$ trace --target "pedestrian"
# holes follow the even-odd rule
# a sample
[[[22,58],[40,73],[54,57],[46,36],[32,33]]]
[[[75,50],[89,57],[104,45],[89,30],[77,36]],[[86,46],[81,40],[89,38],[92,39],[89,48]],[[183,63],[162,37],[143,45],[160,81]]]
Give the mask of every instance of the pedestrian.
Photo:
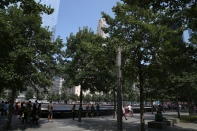
[[[38,104],[37,99],[33,105],[32,116],[32,122],[34,123],[38,123],[35,121],[37,121],[36,117],[38,108]]]
[[[1,106],[1,114],[2,116],[5,115],[5,111],[4,110],[5,105],[4,101],[2,101]]]
[[[74,121],[75,115],[75,109],[76,105],[74,104],[72,108],[72,115]]]
[[[95,110],[94,105],[95,104],[92,104],[91,109],[91,115],[93,118]]]
[[[23,104],[24,108],[22,115],[22,120],[23,124],[26,123],[27,123],[27,118],[28,110],[27,105],[28,107],[28,103],[27,102]]]
[[[4,105],[4,110],[5,116],[7,116],[9,107],[9,103],[6,101]]]
[[[3,110],[2,101],[0,104],[0,110],[2,116],[2,108]]]
[[[32,118],[31,119],[32,115],[32,102],[30,100],[27,107],[28,109],[28,120],[31,120]]]
[[[179,103],[178,107],[181,112],[182,109],[182,105],[180,104]]]
[[[48,118],[48,122],[53,119],[53,105],[51,100],[48,106],[48,113],[49,111]]]
[[[36,120],[36,124],[39,124],[40,122],[41,110],[41,103],[39,103],[38,106],[36,113],[36,118],[35,116]]]
[[[21,107],[19,111],[19,119],[21,119],[24,124],[24,116],[25,104],[23,101],[21,104]]]
[[[16,102],[14,106],[15,108],[15,115],[18,115],[18,109],[19,111],[18,102]]]
[[[86,117],[90,116],[89,115],[89,104],[86,104]]]
[[[133,110],[132,105],[129,105],[128,107],[128,111],[130,116],[133,117]]]
[[[99,111],[100,113],[100,107],[98,103],[97,102],[96,109],[96,115],[99,116],[100,115]]]
[[[125,120],[127,120],[125,112],[125,109],[122,105],[122,116],[126,117],[125,118]]]

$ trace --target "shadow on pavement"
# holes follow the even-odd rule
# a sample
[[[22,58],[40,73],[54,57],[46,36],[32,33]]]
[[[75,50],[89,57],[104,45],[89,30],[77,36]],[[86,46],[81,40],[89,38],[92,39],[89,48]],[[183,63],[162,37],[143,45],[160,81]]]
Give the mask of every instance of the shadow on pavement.
[[[41,120],[39,125],[27,124],[26,125],[22,124],[22,122],[16,118],[13,119],[13,126],[12,130],[23,131],[48,131],[81,131],[85,130],[96,131],[117,131],[117,123],[116,119],[112,119],[112,117],[96,117],[92,118],[83,118],[81,122],[79,122],[78,123],[77,118],[75,120],[69,119],[54,119],[53,122],[48,122],[48,120],[46,119],[41,119]],[[126,131],[140,131],[139,116],[139,115],[134,116],[133,118],[128,118],[128,120],[124,120],[123,118],[123,130]],[[184,123],[183,125],[176,125],[173,127],[167,127],[163,129],[157,129],[147,128],[147,124],[146,127],[147,131],[197,131],[197,129],[196,129],[193,127],[190,128],[190,126],[184,127]],[[154,118],[152,116],[148,114],[145,118],[146,123]],[[0,119],[1,124],[0,125],[0,131],[4,131],[3,127],[2,129],[1,127],[2,123],[2,119]]]

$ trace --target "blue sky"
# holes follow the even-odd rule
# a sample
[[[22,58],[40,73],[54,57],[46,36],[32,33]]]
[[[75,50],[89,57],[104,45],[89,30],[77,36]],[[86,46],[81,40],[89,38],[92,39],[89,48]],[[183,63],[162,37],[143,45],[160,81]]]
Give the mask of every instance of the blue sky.
[[[82,27],[87,26],[92,29],[96,33],[98,21],[101,17],[101,12],[103,11],[111,16],[113,16],[112,9],[112,7],[116,5],[117,2],[120,2],[120,0],[61,0],[60,4],[60,8],[58,18],[56,29],[56,37],[59,36],[63,39],[64,43],[66,41],[66,37],[70,37],[69,36],[72,31],[75,35],[79,28],[84,28]],[[184,40],[187,41],[188,37],[188,33],[186,30],[184,33]]]
[[[56,29],[56,36],[60,36],[64,41],[65,43],[66,37],[70,37],[69,36],[72,31],[74,34],[79,30],[79,27],[82,28],[85,26],[87,26],[92,29],[96,33],[98,21],[101,17],[101,12],[103,11],[111,16],[113,16],[112,9],[112,7],[116,5],[116,1],[117,2],[121,0],[61,0],[59,14]]]

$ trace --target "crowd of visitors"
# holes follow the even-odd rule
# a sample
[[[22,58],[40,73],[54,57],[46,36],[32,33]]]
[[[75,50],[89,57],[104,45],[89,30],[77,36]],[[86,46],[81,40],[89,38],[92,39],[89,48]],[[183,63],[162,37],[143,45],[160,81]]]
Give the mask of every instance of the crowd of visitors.
[[[2,101],[0,104],[0,108],[1,116],[7,116],[9,107],[9,102],[7,101]]]
[[[96,109],[94,104],[86,104],[85,109],[84,111],[82,107],[82,113],[86,113],[84,115],[87,117],[92,117],[101,115],[100,114],[100,107],[98,103],[96,105]],[[76,105],[74,104],[72,108],[72,116],[73,120],[74,120],[76,113]]]
[[[33,103],[30,101],[26,102],[18,102],[14,103],[14,106],[13,107],[15,115],[17,115],[20,120],[25,124],[26,123],[33,122],[31,123],[39,124],[39,122],[41,111],[41,104],[36,101],[34,102],[36,103]],[[9,102],[4,102],[3,100],[0,104],[0,108],[1,116],[7,116],[9,112]]]
[[[89,105],[91,104],[86,104],[86,117],[90,116],[89,117],[99,116],[100,114],[99,115],[100,107],[98,103],[96,105],[96,110],[94,104]]]
[[[23,103],[18,102],[17,105],[17,109],[16,111],[18,116],[19,114],[19,119],[21,119],[23,123],[26,123],[31,122],[37,124],[39,124],[39,122],[41,111],[41,104],[36,101],[34,102],[36,103],[32,103],[31,101],[27,102],[21,102]]]

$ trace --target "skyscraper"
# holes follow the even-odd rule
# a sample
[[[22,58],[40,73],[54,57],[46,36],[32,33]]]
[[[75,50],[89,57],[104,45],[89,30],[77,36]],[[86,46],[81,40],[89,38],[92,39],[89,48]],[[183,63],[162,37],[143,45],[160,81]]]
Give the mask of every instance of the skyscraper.
[[[107,26],[107,24],[105,18],[101,18],[100,20],[99,18],[99,22],[97,28],[97,34],[103,37],[103,38],[107,38],[107,34],[103,32],[105,31],[102,30],[102,28],[106,28]]]
[[[192,38],[191,37],[192,33],[195,33],[191,30],[193,29],[188,29],[188,35],[189,35],[188,39]],[[194,4],[195,0],[191,0],[190,4],[187,6],[192,6],[190,5]]]
[[[53,32],[55,35],[56,28],[58,17],[60,4],[60,0],[42,0],[41,3],[41,4],[45,4],[45,5],[49,6],[54,9],[54,12],[51,14],[50,15],[44,14],[42,16],[43,19],[42,20],[43,24],[41,25],[45,27],[48,26],[49,26],[49,30]]]

